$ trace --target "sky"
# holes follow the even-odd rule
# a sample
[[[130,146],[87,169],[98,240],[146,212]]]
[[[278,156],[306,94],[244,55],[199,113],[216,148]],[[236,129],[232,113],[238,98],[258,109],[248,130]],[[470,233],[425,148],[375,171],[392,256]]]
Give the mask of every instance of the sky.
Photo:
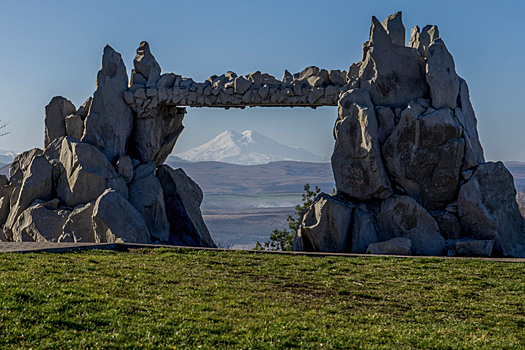
[[[54,96],[61,95],[69,99],[78,107],[94,92],[96,75],[100,67],[102,50],[107,43],[121,53],[129,73],[133,67],[133,59],[140,41],[147,40],[163,72],[174,72],[201,82],[214,74],[219,75],[231,70],[242,76],[258,70],[269,73],[280,79],[285,69],[295,74],[311,64],[322,68],[347,70],[351,64],[361,59],[362,43],[368,39],[371,18],[374,14],[381,21],[391,13],[402,11],[408,40],[412,26],[438,25],[441,37],[454,57],[458,74],[468,82],[472,101],[478,120],[478,129],[487,160],[525,161],[525,113],[522,107],[525,76],[525,40],[522,34],[522,16],[525,11],[525,1],[374,1],[292,1],[202,1],[198,0],[184,1],[50,1],[0,0],[0,45],[3,57],[0,61],[0,118],[9,125],[0,131],[10,131],[9,135],[0,137],[0,150],[22,151],[36,147],[43,148],[44,124],[44,108]],[[201,145],[225,130],[241,131],[252,129],[289,146],[302,147],[316,154],[330,157],[334,143],[332,131],[337,114],[335,106],[315,109],[251,108],[235,110],[189,108],[184,123],[186,128],[180,137],[173,154]]]

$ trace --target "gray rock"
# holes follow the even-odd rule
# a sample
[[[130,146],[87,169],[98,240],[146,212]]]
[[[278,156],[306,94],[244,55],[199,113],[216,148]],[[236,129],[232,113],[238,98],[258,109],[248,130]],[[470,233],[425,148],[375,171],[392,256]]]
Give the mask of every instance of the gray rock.
[[[405,46],[405,28],[402,21],[402,12],[397,12],[387,17],[381,24],[384,28],[386,32],[390,37],[392,41],[392,43],[396,45]]]
[[[256,71],[256,72],[246,75],[246,78],[251,81],[252,81],[254,87],[256,88],[260,88],[262,85],[262,75],[260,71]]]
[[[429,48],[434,41],[440,37],[438,27],[434,25],[427,25],[422,29],[419,40],[419,45],[416,47],[422,57],[428,57],[428,52]]]
[[[16,186],[21,186],[24,176],[25,171],[28,169],[32,162],[35,157],[44,154],[42,150],[38,148],[34,148],[24,152],[16,156],[9,166],[9,173],[10,181]]]
[[[6,175],[2,174],[0,174],[0,189],[4,187],[5,186],[7,186],[10,182]]]
[[[180,169],[175,170],[164,164],[158,168],[157,174],[163,190],[167,218],[170,225],[170,238],[169,242],[172,244],[179,244],[193,246],[216,247],[203,219],[200,207],[203,197],[203,193],[199,186]]]
[[[366,207],[364,204],[360,204],[355,210],[352,216],[351,233],[351,242],[350,253],[366,253],[368,248],[370,245],[378,242],[378,235],[376,227],[377,227],[374,216]]]
[[[61,96],[55,96],[45,108],[45,128],[44,147],[46,147],[57,138],[59,138],[66,135],[66,128],[65,119],[67,115],[74,114],[76,111],[76,107],[67,99]]]
[[[381,211],[378,217],[379,229],[379,241],[385,241],[397,237],[402,237],[410,239],[412,243],[412,254],[417,255],[441,255],[445,247],[445,239],[440,235],[438,226],[436,222],[428,212],[417,202],[408,196],[390,197],[381,203]]]
[[[379,126],[378,133],[379,140],[380,144],[383,144],[387,138],[391,135],[395,127],[395,115],[390,107],[378,107],[376,111]]]
[[[151,235],[155,240],[168,243],[170,235],[170,224],[167,219],[162,186],[153,172],[146,176],[141,176],[140,168],[146,166],[139,166],[133,180],[129,185],[129,201],[142,215]],[[154,164],[153,161],[147,164]],[[155,166],[152,170],[155,171]]]
[[[407,238],[400,237],[396,237],[387,241],[371,244],[368,247],[366,253],[369,254],[394,255],[411,255],[411,240]]]
[[[102,59],[102,66],[97,75],[96,88],[89,113],[85,120],[85,127],[82,141],[92,144],[103,152],[111,163],[115,162],[117,159],[126,154],[128,139],[133,127],[133,115],[131,109],[125,102],[123,98],[123,92],[127,90],[127,75],[126,68],[120,54],[114,51],[110,46],[106,45]]]
[[[181,124],[187,109],[170,106],[160,106],[155,110],[154,114],[149,114],[137,115],[135,122],[135,127],[133,136],[130,141],[130,148],[129,153],[132,158],[137,159],[144,163],[151,161],[155,161],[158,166],[162,165],[172,151],[179,136],[185,127]]]
[[[456,73],[455,68],[454,60],[441,39],[435,39],[428,49],[428,55],[426,69],[426,79],[430,89],[430,94],[433,108],[438,109],[446,108],[455,109],[457,105],[457,101],[459,92],[459,79]]]
[[[356,89],[344,93],[339,101],[339,114],[335,127],[335,136],[336,142],[331,160],[335,180],[338,190],[353,198],[361,200],[380,199],[388,198],[392,191],[389,179],[382,162],[379,142],[377,117],[367,91]]]
[[[12,229],[20,214],[28,208],[36,199],[46,200],[50,200],[52,196],[53,188],[52,166],[43,155],[36,155],[27,168],[23,172],[24,176],[21,185],[14,190],[11,200],[12,207],[7,220],[4,226],[4,232],[8,240],[12,238]]]
[[[237,94],[243,94],[251,87],[252,83],[251,81],[246,79],[243,77],[236,77],[234,81],[234,92]]]
[[[369,91],[373,103],[377,106],[401,107],[410,102],[426,95],[427,91],[427,85],[425,75],[425,64],[416,49],[393,44],[391,39],[379,21],[373,16],[370,38],[363,46],[363,59],[359,66],[359,74],[360,88]]]
[[[155,85],[160,78],[161,69],[160,66],[151,53],[149,45],[146,41],[142,41],[137,49],[137,54],[134,59],[133,63],[136,71],[141,74],[145,77],[147,81],[146,86],[150,87]]]
[[[0,198],[0,227],[4,225],[6,223],[11,207],[10,201],[10,197],[8,196],[3,196],[1,197]],[[3,236],[3,232],[2,230],[2,234]]]
[[[453,214],[445,210],[441,210],[437,211],[430,211],[430,213],[436,221],[438,225],[441,235],[447,240],[456,240],[460,238],[461,234],[461,226],[457,217]]]
[[[480,240],[495,240],[494,250],[505,256],[525,257],[525,219],[521,216],[516,199],[516,192],[512,176],[501,162],[493,163],[480,164],[468,182],[461,186],[458,197],[458,213],[463,230],[468,237]]]
[[[391,136],[387,139],[383,146],[383,154],[388,172],[408,195],[419,201],[425,208],[432,209],[444,208],[449,203],[453,201],[459,185],[459,179],[464,151],[464,141],[461,137],[462,133],[461,125],[455,122],[451,112],[448,108],[435,111],[420,117],[409,112],[404,113]]]
[[[481,256],[489,257],[491,256],[495,240],[474,240],[472,241],[460,241],[456,242],[455,248],[457,256],[474,256],[483,257]]]
[[[294,79],[292,74],[287,70],[285,70],[285,71],[282,78],[282,82],[286,84],[290,84],[292,83]]]
[[[182,77],[173,73],[163,73],[157,83],[158,88],[163,87],[169,88],[173,87],[177,77],[183,78]]]
[[[342,74],[344,73],[340,70],[330,70],[328,73],[329,78],[330,82],[334,85],[340,86],[344,86],[346,83],[346,74]]]
[[[126,183],[130,183],[133,178],[134,172],[134,171],[131,159],[128,155],[124,155],[126,156],[123,156],[118,160],[116,164],[115,169],[120,176],[122,176]]]
[[[86,120],[85,119],[89,113],[90,107],[91,109],[92,97],[89,97],[84,103],[82,106],[81,105],[75,114],[81,116],[82,120]]]
[[[67,137],[63,136],[54,140],[53,142],[46,147],[43,153],[47,160],[52,164],[59,160],[63,140]]]
[[[147,80],[145,76],[140,73],[135,70],[137,69],[132,69],[131,74],[130,81],[129,85],[132,90],[135,87],[144,86],[147,84]]]
[[[15,222],[12,228],[14,242],[57,242],[62,233],[62,227],[68,218],[70,211],[66,210],[56,210],[55,204],[59,204],[57,200],[52,203],[41,203],[37,202],[22,212]]]
[[[84,129],[84,122],[81,116],[77,114],[70,114],[72,115],[68,115],[65,119],[66,131],[66,135],[70,137],[72,137],[79,140],[82,138]]]
[[[346,252],[348,238],[354,206],[341,198],[322,193],[316,197],[312,204],[303,212],[293,244],[293,251],[333,252]]]
[[[411,29],[411,32],[409,40],[408,47],[418,49],[420,45],[420,29],[417,25]]]
[[[126,198],[128,197],[127,189],[125,180],[119,176],[104,154],[99,150],[91,145],[71,138],[67,138],[63,140],[60,157],[60,163],[64,166],[65,174],[59,178],[57,189],[57,197],[69,207],[75,207],[80,204],[84,204],[96,199],[108,188],[113,188],[118,191]]]
[[[96,200],[93,212],[93,228],[96,242],[106,243],[150,243],[151,241],[149,232],[147,226],[142,217],[135,207],[129,203],[126,199],[117,192],[112,189],[108,189]]]
[[[84,205],[77,206],[69,215],[62,228],[62,234],[58,241],[61,242],[71,242],[71,238],[75,242],[96,242],[93,228],[92,219],[93,210],[95,205],[94,200]]]
[[[474,156],[478,163],[484,163],[485,161],[484,156],[477,129],[477,120],[470,100],[468,87],[467,83],[463,79],[459,78],[460,86],[458,102],[461,113],[456,108],[456,116],[463,126],[471,144]]]

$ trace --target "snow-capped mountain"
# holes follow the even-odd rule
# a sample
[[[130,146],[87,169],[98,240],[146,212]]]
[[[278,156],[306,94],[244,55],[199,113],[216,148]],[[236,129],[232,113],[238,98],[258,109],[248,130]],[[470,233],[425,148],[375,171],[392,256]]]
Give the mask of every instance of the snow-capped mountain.
[[[292,147],[281,144],[253,130],[246,130],[242,134],[232,130],[228,130],[220,134],[210,141],[200,146],[175,155],[184,160],[193,162],[204,161],[217,161],[235,164],[244,165],[265,164],[270,162],[287,160],[309,162],[326,162],[329,160],[325,157],[316,155],[302,148]]]
[[[11,163],[14,159],[19,153],[20,152],[16,152],[8,150],[0,150],[0,163],[8,164]]]

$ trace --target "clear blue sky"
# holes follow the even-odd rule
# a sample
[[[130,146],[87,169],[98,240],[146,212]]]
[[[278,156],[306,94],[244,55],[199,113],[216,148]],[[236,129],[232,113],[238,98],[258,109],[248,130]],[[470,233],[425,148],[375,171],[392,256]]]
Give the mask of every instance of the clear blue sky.
[[[129,72],[139,41],[147,40],[164,72],[174,72],[201,81],[212,75],[232,70],[241,75],[260,70],[281,78],[285,68],[294,73],[310,65],[331,69],[347,69],[351,64],[360,60],[362,44],[368,37],[371,16],[375,15],[381,20],[391,13],[402,11],[407,34],[414,25],[438,24],[441,35],[455,59],[457,72],[469,83],[473,103],[477,114],[480,136],[487,160],[512,160],[525,161],[524,133],[525,129],[525,113],[523,108],[525,73],[525,41],[523,34],[524,1],[395,1],[166,1],[21,1],[0,1],[0,42],[2,49],[0,64],[0,118],[9,122],[10,135],[0,138],[0,149],[20,151],[43,145],[44,121],[44,107],[55,95],[61,95],[71,100],[77,107],[92,95],[104,45],[109,44],[122,55]],[[227,129],[239,130],[254,129],[282,143],[305,148],[315,153],[330,156],[333,147],[332,130],[337,114],[336,108],[315,109],[269,109],[257,108],[241,110],[190,109],[184,123],[186,127],[173,153],[178,153],[201,144]]]

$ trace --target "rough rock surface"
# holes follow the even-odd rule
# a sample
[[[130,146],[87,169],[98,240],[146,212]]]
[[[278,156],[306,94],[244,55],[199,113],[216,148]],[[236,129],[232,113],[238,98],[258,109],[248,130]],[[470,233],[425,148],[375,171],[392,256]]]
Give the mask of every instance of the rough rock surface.
[[[397,12],[387,17],[387,18],[381,23],[387,33],[391,39],[392,43],[396,45],[405,46],[405,28],[402,21],[402,12]]]
[[[387,241],[376,243],[370,244],[365,252],[368,254],[397,255],[411,255],[411,240],[407,238],[400,237],[396,237]]]
[[[164,198],[167,216],[170,226],[170,243],[194,246],[213,247],[217,247],[214,243],[203,219],[200,209],[203,197],[203,193],[199,186],[180,169],[175,170],[167,165],[163,165],[158,168],[157,175],[160,181],[164,194]]]
[[[55,139],[66,135],[66,128],[65,117],[76,112],[76,107],[67,99],[61,96],[55,96],[45,108],[45,129],[44,148],[48,146]]]
[[[154,86],[160,78],[161,69],[154,57],[151,53],[149,45],[146,41],[142,41],[139,46],[137,50],[137,54],[133,61],[136,72],[140,74],[145,77],[147,86]]]
[[[71,241],[66,238],[67,237],[71,238],[73,242],[96,242],[93,229],[92,218],[93,211],[95,202],[93,201],[83,205],[79,205],[71,212],[63,226],[62,231],[63,236],[61,241]]]
[[[156,113],[152,114],[144,113],[137,116],[133,133],[130,152],[133,157],[144,163],[154,160],[157,166],[162,165],[172,151],[178,138],[184,129],[182,122],[186,111],[184,108],[172,107],[161,107],[156,110]]]
[[[394,44],[391,38],[377,18],[373,17],[369,41],[363,45],[363,59],[359,66],[360,88],[369,92],[374,105],[401,107],[411,101],[426,95],[427,89],[425,74],[425,63],[416,49]]]
[[[471,241],[460,241],[456,242],[455,248],[457,256],[484,256],[489,257],[491,256],[494,244],[494,240],[475,240]]]
[[[462,127],[454,119],[451,110],[447,108],[428,113],[421,116],[417,115],[411,111],[404,113],[395,129],[383,145],[383,154],[388,171],[396,182],[404,189],[408,195],[418,200],[425,208],[432,209],[444,208],[447,204],[453,201],[458,189],[465,144],[462,138]]]
[[[95,242],[108,243],[151,243],[151,238],[147,226],[139,212],[121,195],[116,191],[112,189],[108,189],[96,200],[92,214]]]
[[[165,242],[169,240],[170,232],[170,223],[167,221],[163,190],[159,180],[155,175],[155,166],[154,161],[144,165],[139,165],[136,170],[134,179],[129,185],[129,201],[142,215],[151,235],[158,241]],[[151,168],[151,171],[145,171],[141,168]]]
[[[57,192],[58,197],[66,206],[73,207],[87,203],[98,198],[107,188],[112,188],[118,191],[126,198],[128,197],[128,189],[123,178],[119,176],[104,154],[98,149],[90,144],[81,142],[71,138],[65,138],[62,144],[60,157],[60,161],[66,172],[59,178]]]
[[[47,202],[37,201],[31,206],[19,215],[12,228],[14,242],[57,242],[62,233],[62,227],[68,218],[70,211],[61,209],[57,209],[58,201],[57,199]]]
[[[305,211],[298,226],[298,230],[293,243],[293,249],[301,251],[328,252],[345,252],[346,250],[349,231],[354,207],[342,199],[321,193]]]
[[[525,257],[525,220],[521,215],[516,200],[516,191],[514,187],[513,177],[501,162],[480,164],[471,177],[460,189],[458,199],[458,213],[463,230],[467,236],[480,240],[495,240],[494,249],[501,254],[505,256]]]
[[[387,198],[392,192],[390,183],[382,161],[379,141],[377,117],[367,91],[356,89],[344,93],[339,102],[339,114],[334,131],[336,142],[331,160],[335,180],[338,190],[353,198],[361,200],[369,200],[374,198],[381,199]]]
[[[128,138],[132,130],[133,124],[133,115],[131,110],[125,102],[123,98],[123,92],[128,89],[128,81],[126,68],[120,54],[116,52],[108,45],[105,46],[102,61],[102,66],[97,75],[96,88],[88,115],[85,120],[84,134],[81,140],[91,144],[99,149],[107,156],[108,160],[112,163],[125,154],[127,150]]]
[[[456,108],[459,91],[459,79],[456,73],[454,61],[442,39],[436,39],[431,44],[428,50],[428,55],[426,67],[426,79],[429,86],[432,103],[432,107],[436,109],[448,108],[452,109]]]
[[[379,230],[379,241],[385,241],[397,237],[409,238],[412,243],[412,255],[441,255],[445,247],[445,239],[440,235],[438,226],[436,222],[428,212],[418,203],[413,198],[406,196],[390,197],[381,203],[381,212],[378,216]]]

